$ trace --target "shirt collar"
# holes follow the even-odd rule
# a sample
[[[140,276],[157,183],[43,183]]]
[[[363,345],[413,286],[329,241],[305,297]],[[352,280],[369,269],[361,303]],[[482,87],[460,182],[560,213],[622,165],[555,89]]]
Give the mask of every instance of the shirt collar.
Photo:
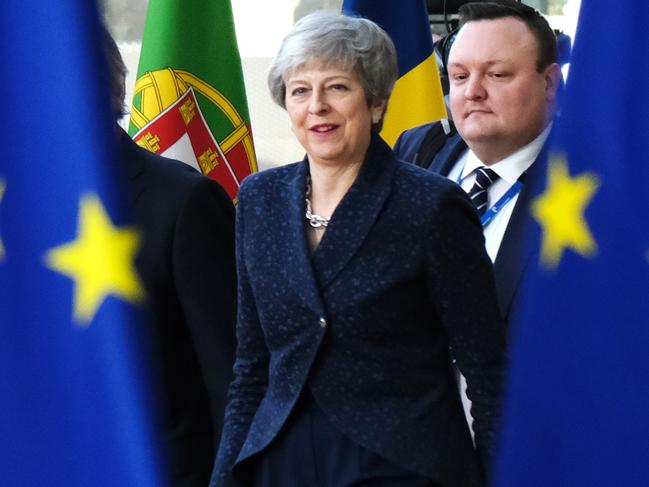
[[[517,181],[520,177],[532,164],[538,156],[549,135],[552,126],[551,122],[534,140],[505,158],[489,166],[498,176],[512,185]],[[461,180],[470,174],[478,168],[485,165],[470,149],[467,155],[466,163],[461,174]]]

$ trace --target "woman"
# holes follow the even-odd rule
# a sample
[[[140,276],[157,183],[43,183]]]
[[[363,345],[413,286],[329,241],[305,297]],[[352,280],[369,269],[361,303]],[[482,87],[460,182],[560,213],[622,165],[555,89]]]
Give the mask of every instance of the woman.
[[[308,153],[303,161],[248,177],[240,189],[237,216],[237,261],[239,276],[238,350],[222,438],[211,485],[302,486],[382,485],[386,486],[481,485],[481,466],[474,450],[454,378],[449,347],[468,382],[468,394],[473,403],[477,446],[485,463],[493,440],[504,351],[492,275],[477,215],[463,191],[450,181],[396,160],[390,148],[377,135],[397,73],[395,49],[388,36],[371,21],[330,13],[315,13],[300,20],[283,43],[269,73],[269,86],[275,101],[287,109],[295,135]]]

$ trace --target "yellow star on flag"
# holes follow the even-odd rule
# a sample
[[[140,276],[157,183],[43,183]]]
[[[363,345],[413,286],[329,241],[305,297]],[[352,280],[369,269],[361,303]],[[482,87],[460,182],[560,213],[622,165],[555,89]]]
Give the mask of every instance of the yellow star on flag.
[[[2,200],[6,186],[5,180],[1,179],[0,180],[0,202],[1,204]],[[4,260],[5,254],[4,246],[3,245],[1,235],[0,233],[0,261]]]
[[[81,197],[79,211],[78,232],[76,240],[52,249],[45,256],[47,266],[53,270],[68,276],[75,281],[74,302],[74,318],[81,326],[88,326],[102,303],[109,294],[133,303],[141,302],[144,295],[142,285],[134,267],[134,259],[140,244],[140,237],[133,227],[118,228],[114,226],[97,196],[92,194]]]
[[[554,155],[550,160],[548,172],[548,181],[546,191],[532,202],[531,212],[542,228],[541,261],[544,265],[553,269],[557,268],[564,250],[568,248],[585,257],[592,257],[597,252],[597,245],[591,233],[584,216],[585,210],[600,185],[596,175],[587,171],[571,179],[565,158],[561,155]]]

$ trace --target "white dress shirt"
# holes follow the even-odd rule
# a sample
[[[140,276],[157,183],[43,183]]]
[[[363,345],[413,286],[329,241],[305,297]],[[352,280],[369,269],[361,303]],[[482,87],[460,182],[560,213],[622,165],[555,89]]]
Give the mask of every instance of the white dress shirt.
[[[520,177],[535,161],[548,137],[552,124],[549,124],[538,137],[528,144],[502,160],[487,166],[501,177],[488,188],[488,208],[498,201],[516,182]],[[518,198],[518,193],[500,210],[483,230],[487,252],[492,261],[495,260],[507,226]],[[459,183],[464,190],[468,193],[474,184],[476,179],[475,170],[484,165],[470,149],[461,156],[448,174],[448,178]]]

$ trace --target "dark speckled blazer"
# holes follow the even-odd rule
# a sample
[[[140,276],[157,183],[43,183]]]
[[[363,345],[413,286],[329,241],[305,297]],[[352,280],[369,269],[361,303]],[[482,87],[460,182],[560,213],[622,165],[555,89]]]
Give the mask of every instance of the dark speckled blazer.
[[[465,193],[451,181],[419,168],[397,161],[389,146],[374,136],[357,179],[339,204],[317,250],[310,255],[305,232],[304,199],[308,167],[307,160],[250,176],[241,187],[237,215],[237,262],[239,275],[238,346],[223,434],[211,486],[233,485],[230,470],[264,449],[280,431],[302,391],[308,387],[320,408],[344,434],[369,450],[447,486],[482,485],[484,462],[488,462],[497,426],[505,351],[491,267],[485,251],[480,223]],[[455,383],[449,355],[450,347],[468,382],[468,394],[472,401],[479,457],[474,450]]]

